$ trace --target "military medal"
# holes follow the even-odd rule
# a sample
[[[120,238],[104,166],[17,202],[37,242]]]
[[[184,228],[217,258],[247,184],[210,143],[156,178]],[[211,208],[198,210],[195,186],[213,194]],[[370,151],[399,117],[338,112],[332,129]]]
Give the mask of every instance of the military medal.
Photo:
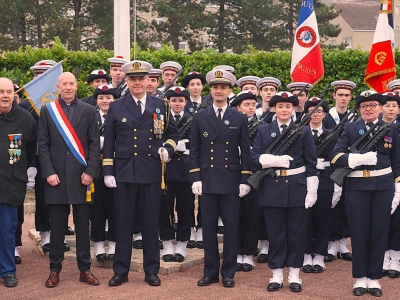
[[[384,143],[385,141],[384,146],[386,148],[392,148],[392,137],[386,136],[384,136]]]
[[[9,149],[9,157],[10,155],[9,164],[12,165],[14,163],[13,158],[13,149]]]
[[[17,139],[18,141],[17,143],[20,147],[22,144],[22,134],[17,134]]]
[[[14,139],[14,135],[13,134],[9,134],[8,136],[10,143],[10,148],[14,148],[14,142],[13,144]]]
[[[17,149],[16,152],[17,157],[17,161],[20,161],[21,151],[21,149]]]
[[[153,115],[153,121],[154,129],[154,133],[156,136],[156,138],[161,139],[163,134],[164,126],[164,115],[162,115],[158,113],[154,114]],[[158,111],[158,112],[160,111],[157,107],[156,112]]]

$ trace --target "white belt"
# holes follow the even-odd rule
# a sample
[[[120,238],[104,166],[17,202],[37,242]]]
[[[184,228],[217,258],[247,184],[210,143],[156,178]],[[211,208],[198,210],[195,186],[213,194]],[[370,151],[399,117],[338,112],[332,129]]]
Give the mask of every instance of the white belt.
[[[190,154],[190,150],[186,149],[183,153],[185,155],[189,155]]]
[[[330,161],[323,161],[324,168],[325,167],[329,167],[330,165]]]
[[[353,171],[346,176],[348,177],[361,177],[365,178],[381,176],[384,175],[389,174],[392,172],[392,168],[390,167],[389,167],[382,169],[378,170],[374,170],[370,171],[371,170]]]
[[[305,166],[300,167],[295,169],[289,169],[275,170],[277,176],[287,177],[286,176],[296,175],[305,172],[306,170]]]

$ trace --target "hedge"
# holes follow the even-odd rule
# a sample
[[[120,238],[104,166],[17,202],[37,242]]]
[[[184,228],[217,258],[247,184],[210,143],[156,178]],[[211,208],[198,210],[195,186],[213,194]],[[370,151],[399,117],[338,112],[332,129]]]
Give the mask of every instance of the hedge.
[[[234,74],[238,78],[248,75],[253,75],[261,77],[281,75],[280,79],[283,85],[282,91],[290,81],[290,74],[291,52],[278,50],[271,52],[259,51],[249,46],[249,53],[243,54],[221,54],[212,49],[185,54],[181,51],[176,51],[171,47],[165,45],[158,51],[138,50],[137,59],[149,61],[157,68],[163,61],[172,60],[179,62],[184,68],[183,74],[187,74],[196,61],[196,71],[205,74],[217,65],[227,64],[232,66],[236,69]],[[65,71],[73,71],[76,66],[84,66],[78,77],[79,88],[78,93],[79,98],[91,95],[91,88],[86,82],[86,78],[90,72],[96,69],[104,69],[108,72],[110,67],[106,59],[114,56],[112,51],[103,49],[95,52],[79,51],[75,52],[66,50],[64,46],[56,38],[56,43],[49,49],[27,47],[14,52],[5,52],[0,55],[0,76],[9,78],[14,81],[21,74],[17,84],[21,86],[31,80],[33,73],[29,68],[39,60],[48,59],[59,61],[68,58],[63,65]],[[331,50],[323,48],[323,56],[325,68],[325,75],[323,80],[312,89],[311,96],[318,96],[328,83],[342,78],[353,81],[358,85],[353,94],[358,94],[367,88],[363,82],[363,77],[370,52],[365,52],[358,49],[341,50],[337,49]],[[329,88],[325,96],[328,101],[332,102],[330,95],[333,88]],[[396,49],[395,57],[398,62],[400,58],[400,52]],[[207,85],[202,93],[207,94],[209,89]],[[238,92],[238,88],[234,87],[234,92]],[[133,57],[133,48],[130,55]],[[396,72],[400,71],[398,66]]]

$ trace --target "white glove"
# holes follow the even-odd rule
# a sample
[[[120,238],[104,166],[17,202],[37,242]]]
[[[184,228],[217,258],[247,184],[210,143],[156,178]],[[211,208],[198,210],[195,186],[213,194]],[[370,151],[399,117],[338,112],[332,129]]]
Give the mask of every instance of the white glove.
[[[167,149],[163,148],[165,147],[161,147],[158,149],[158,153],[160,156],[160,160],[164,159],[162,160],[166,161],[170,158],[169,157]],[[163,153],[163,157],[161,154],[161,150],[164,149]]]
[[[192,187],[192,193],[196,195],[201,196],[202,194],[202,182],[200,181],[195,181],[197,182],[193,182]]]
[[[392,202],[391,210],[391,214],[393,214],[398,206],[400,202],[400,182],[396,183],[395,184],[395,191],[394,196]]]
[[[260,154],[259,162],[261,163],[262,167],[263,168],[280,167],[285,168],[289,168],[290,164],[290,163],[293,159],[291,156],[287,155],[277,156],[269,154],[262,154],[261,156]]]
[[[100,151],[103,147],[104,143],[104,137],[102,136],[100,136]]]
[[[37,169],[34,167],[29,167],[27,171],[28,181],[28,183],[26,185],[26,189],[29,190],[33,189],[35,186],[35,178],[37,173]]]
[[[305,200],[305,207],[306,209],[310,208],[316,203],[317,199],[317,193],[319,182],[319,180],[317,176],[310,176],[312,177],[307,177],[307,192]]]
[[[324,170],[325,168],[324,164],[323,163],[324,159],[322,158],[317,158],[317,162],[316,167],[318,170]]]
[[[179,141],[178,141],[175,151],[176,152],[185,152],[187,150],[186,145],[187,141],[188,143],[189,141],[188,139],[184,139]]]
[[[331,208],[334,208],[336,206],[340,199],[342,192],[342,187],[341,187],[336,184],[334,184],[334,190],[332,198],[332,202],[330,203],[332,203]]]
[[[250,192],[251,189],[249,185],[247,184],[240,184],[239,187],[239,197],[242,197],[246,195]]]
[[[351,152],[348,156],[348,161],[349,167],[354,169],[355,167],[363,165],[376,165],[377,163],[377,153],[375,152],[368,152],[364,154],[352,153]]]
[[[105,185],[109,188],[115,188],[117,187],[115,177],[111,175],[105,175],[104,177],[104,181]]]

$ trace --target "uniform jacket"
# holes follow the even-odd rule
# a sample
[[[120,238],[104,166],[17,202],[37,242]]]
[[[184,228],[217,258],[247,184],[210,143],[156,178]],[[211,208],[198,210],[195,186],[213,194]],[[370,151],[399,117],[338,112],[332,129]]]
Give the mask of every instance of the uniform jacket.
[[[193,115],[193,114],[195,110],[193,104],[193,102],[189,99],[186,104],[184,110],[189,113]],[[201,103],[203,103],[203,100],[204,102],[207,96],[202,96],[201,99]],[[209,106],[210,104],[211,103],[209,103],[206,101]],[[212,102],[211,104],[212,105]]]
[[[288,153],[293,159],[290,163],[289,169],[293,169],[305,166],[306,172],[295,175],[284,177],[277,176],[273,178],[267,175],[260,183],[260,190],[259,205],[273,207],[297,207],[304,206],[304,203],[307,190],[307,183],[306,178],[312,176],[318,176],[318,172],[316,168],[317,159],[314,142],[311,133],[310,128],[304,127],[300,136],[291,146]],[[251,153],[251,160],[254,167],[258,170],[262,169],[259,159],[260,155],[265,153],[266,149],[280,136],[280,132],[277,121],[259,128]],[[271,153],[274,153],[275,149],[272,149]]]
[[[208,108],[200,111],[193,116],[190,152],[190,182],[202,181],[202,192],[214,194],[239,194],[239,184],[247,184],[247,179],[251,173],[250,168],[249,154],[250,150],[250,140],[247,125],[247,116],[228,106],[221,121],[219,121],[212,106]],[[241,150],[241,160],[239,154],[239,146]]]
[[[92,96],[84,98],[83,98],[80,100],[91,105],[95,107],[97,106],[97,102],[96,98],[93,97],[93,94]]]
[[[7,114],[0,116],[0,203],[5,203],[13,205],[19,205],[23,203],[26,191],[26,183],[28,182],[27,171],[28,167],[33,163],[36,153],[36,126],[35,121],[31,114],[17,105],[15,100],[11,109]],[[8,134],[22,134],[21,145],[18,145],[18,148],[11,148]],[[21,154],[19,160],[10,164],[10,158],[9,149],[17,149],[21,150]]]
[[[75,107],[71,122],[82,144],[86,158],[87,166],[86,168],[77,160],[68,147],[52,119],[46,106],[42,106],[39,123],[38,140],[39,157],[43,179],[53,174],[57,174],[61,183],[54,187],[49,185],[46,180],[45,187],[45,200],[46,204],[85,204],[86,186],[81,184],[81,174],[85,173],[96,178],[99,176],[100,166],[100,149],[99,132],[96,117],[95,109],[88,104],[78,100]]]
[[[110,104],[106,119],[105,134],[105,138],[103,150],[103,175],[111,175],[115,176],[117,182],[121,182],[143,184],[157,183],[161,182],[161,164],[158,149],[163,146],[164,141],[170,158],[171,158],[179,138],[178,132],[174,122],[169,122],[168,126],[161,139],[157,138],[154,132],[154,115],[160,114],[166,121],[166,112],[165,101],[159,98],[147,95],[145,109],[142,115],[138,115],[132,106],[137,104],[130,93],[126,97],[118,99]]]
[[[400,151],[399,136],[395,124],[392,124],[389,132],[384,135],[392,138],[392,148],[384,148],[384,139],[382,139],[376,144],[377,158],[377,166],[363,166],[357,167],[357,170],[378,170],[390,167],[392,168],[392,173],[381,176],[366,178],[362,178],[350,177],[346,178],[346,189],[351,190],[393,190],[395,180],[400,181]],[[344,130],[334,148],[331,154],[331,162],[334,168],[339,167],[348,167],[348,153],[350,153],[349,149],[361,136],[367,132],[364,120],[360,118],[355,122],[347,123],[344,128]],[[363,146],[367,140],[357,148],[358,149]]]

